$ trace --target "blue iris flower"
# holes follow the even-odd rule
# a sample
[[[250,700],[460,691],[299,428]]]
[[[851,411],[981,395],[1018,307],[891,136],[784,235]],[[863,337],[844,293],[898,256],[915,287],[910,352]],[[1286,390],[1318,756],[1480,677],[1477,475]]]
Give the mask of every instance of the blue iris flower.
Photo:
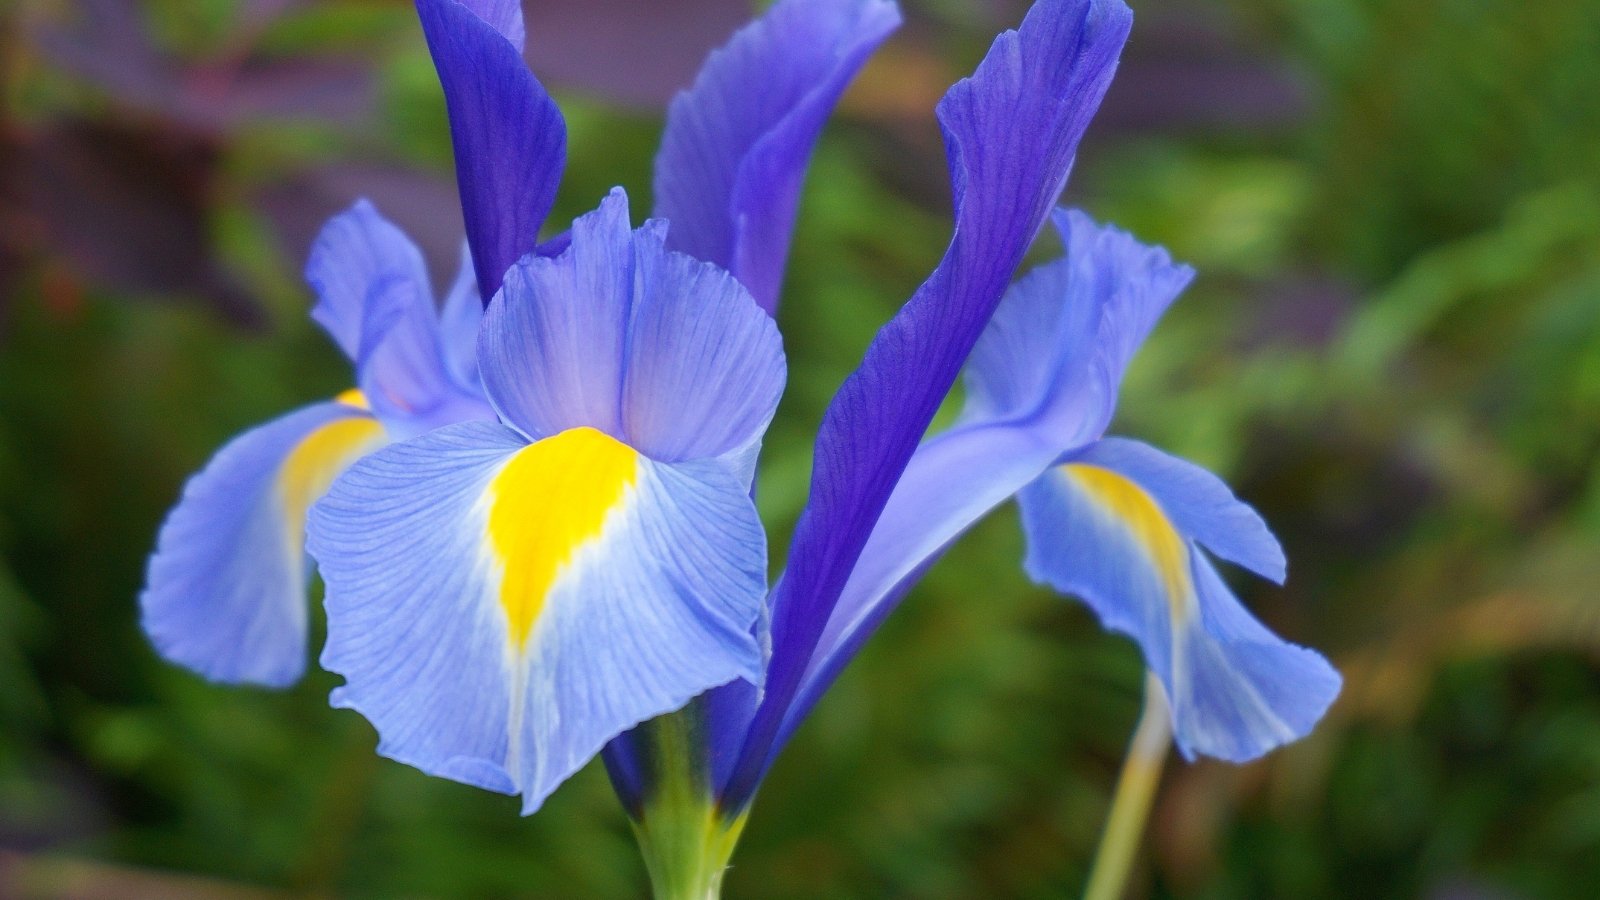
[[[1113,417],[1121,376],[1162,313],[1194,277],[1191,269],[1078,211],[1057,210],[1052,217],[1067,255],[1027,274],[1008,291],[967,361],[967,403],[955,426],[921,444],[896,485],[834,609],[805,676],[801,701],[784,720],[790,730],[933,558],[982,516],[1014,496],[1019,500],[1028,547],[1025,567],[1031,578],[1086,601],[1108,628],[1133,636],[1169,696],[1175,738],[1183,753],[1245,762],[1308,733],[1338,693],[1341,678],[1318,653],[1283,642],[1250,616],[1220,578],[1207,553],[1281,583],[1287,571],[1283,552],[1263,521],[1210,472],[1136,441],[1103,436]]]
[[[233,439],[189,484],[161,530],[141,598],[142,624],[162,656],[219,682],[286,686],[301,677],[307,653],[307,568],[303,545],[306,511],[345,467],[370,450],[452,423],[496,420],[477,371],[477,337],[484,302],[498,291],[505,272],[524,255],[558,255],[571,235],[537,241],[557,191],[565,159],[565,125],[560,112],[522,60],[524,30],[519,0],[418,0],[417,8],[445,93],[452,124],[469,255],[441,307],[435,307],[421,255],[409,239],[365,201],[331,220],[316,242],[305,275],[320,299],[311,313],[355,364],[357,389],[283,417]],[[674,247],[720,263],[753,288],[763,309],[773,310],[804,168],[826,116],[861,63],[899,20],[888,3],[783,3],[712,58],[694,88],[673,105],[657,169],[658,214],[678,222]],[[760,89],[744,76],[759,65]]]
[[[868,54],[900,21],[889,0],[783,0],[732,39],[672,105],[656,169],[656,216],[635,230],[620,190],[551,242],[537,243],[566,152],[561,115],[521,60],[522,24],[516,0],[417,0],[446,97],[475,282],[488,302],[471,356],[447,369],[490,414],[396,426],[393,441],[351,464],[312,508],[307,545],[327,581],[328,643],[321,661],[347,681],[333,698],[374,722],[384,754],[442,776],[521,796],[525,813],[599,752],[624,803],[638,817],[662,794],[663,763],[687,767],[721,829],[734,833],[773,759],[834,678],[940,552],[983,515],[1015,496],[1023,509],[1030,575],[1090,603],[1108,627],[1132,634],[1171,696],[1178,740],[1185,751],[1243,761],[1307,732],[1338,690],[1338,677],[1320,656],[1275,638],[1228,593],[1207,553],[1281,580],[1284,558],[1264,524],[1211,474],[1140,444],[1105,436],[1123,371],[1160,313],[1192,276],[1165,255],[1073,212],[1054,213],[1068,253],[1011,285],[1026,251],[1050,219],[1084,132],[1108,87],[1132,19],[1122,0],[1037,0],[1018,30],[1001,35],[972,76],[955,84],[939,106],[955,203],[955,231],[941,264],[876,338],[828,408],[817,435],[810,499],[795,529],[785,572],[767,589],[765,537],[750,498],[759,446],[784,384],[784,358],[773,320],[804,166],[827,113]],[[933,414],[966,368],[968,410],[951,430],[924,441]],[[687,758],[672,757],[648,721],[686,720]],[[235,599],[209,618],[258,614]],[[203,549],[185,558],[194,572],[212,565]],[[264,455],[232,467],[254,472]]]
[[[316,241],[305,274],[319,296],[312,314],[354,364],[357,386],[331,401],[310,405],[242,434],[223,447],[189,483],[161,529],[141,597],[142,624],[159,651],[168,658],[219,682],[287,686],[302,675],[308,650],[308,574],[303,546],[306,511],[345,466],[371,449],[453,422],[494,418],[481,396],[474,353],[482,308],[471,272],[464,263],[441,308],[437,307],[419,249],[364,201],[329,222]]]

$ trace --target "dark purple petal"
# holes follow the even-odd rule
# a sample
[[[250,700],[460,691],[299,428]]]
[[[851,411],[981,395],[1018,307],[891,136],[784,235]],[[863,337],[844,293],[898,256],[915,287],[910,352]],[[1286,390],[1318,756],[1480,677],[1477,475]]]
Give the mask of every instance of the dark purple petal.
[[[479,10],[500,10],[502,0],[476,0],[470,7],[454,0],[417,0],[416,5],[445,95],[451,127],[462,206],[477,279],[485,303],[497,292],[506,269],[537,245],[539,230],[554,200],[565,159],[565,123],[557,107],[526,66],[519,52],[520,40],[506,37],[507,14],[499,14],[494,22],[480,17]]]
[[[490,26],[515,47],[519,54],[523,51],[525,44],[525,30],[521,0],[457,0],[460,4],[472,12]]]
[[[875,339],[858,370],[847,379],[827,411],[818,436],[810,500],[797,525],[786,571],[773,599],[773,654],[761,704],[722,802],[733,810],[747,803],[771,759],[775,738],[834,606],[886,501],[1066,180],[1076,147],[1109,82],[1132,20],[1122,0],[1040,0],[1017,31],[1000,35],[973,77],[956,84],[939,105],[954,189],[956,229],[946,256],[930,278]]]
[[[798,692],[789,707],[770,755],[775,755],[847,665],[914,584],[966,530],[1040,476],[1062,452],[1041,430],[1004,424],[982,424],[954,428],[922,444],[914,454],[867,541],[812,654]]]
[[[668,246],[730,270],[769,313],[775,311],[805,167],[825,121],[847,84],[868,56],[900,23],[899,9],[889,0],[785,0],[734,36],[728,44],[711,55],[692,88],[678,95],[670,106],[663,143],[655,165],[656,216],[673,222]]]

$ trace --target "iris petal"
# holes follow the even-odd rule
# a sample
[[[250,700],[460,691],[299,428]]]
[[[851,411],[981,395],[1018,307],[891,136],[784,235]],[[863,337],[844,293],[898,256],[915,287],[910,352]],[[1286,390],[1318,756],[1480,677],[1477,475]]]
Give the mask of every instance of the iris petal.
[[[525,49],[525,28],[522,10],[522,0],[456,0],[476,15],[508,41],[520,53]]]
[[[402,285],[425,299],[432,296],[428,273],[419,249],[402,231],[380,215],[371,203],[362,199],[326,222],[313,244],[305,271],[306,280],[318,297],[311,314],[358,368],[371,353],[371,339],[388,331],[389,321],[371,322],[377,317],[371,301],[374,293],[382,284]]]
[[[482,297],[486,303],[499,289],[503,275],[512,264],[537,246],[539,231],[553,203],[565,162],[566,126],[559,110],[521,58],[520,27],[511,32],[514,3],[509,0],[475,0],[467,6],[455,0],[416,0],[417,9],[446,99],[466,230]]]
[[[439,313],[439,334],[446,365],[454,381],[474,393],[482,394],[482,384],[477,365],[477,341],[484,311],[473,270],[470,249],[463,243],[458,273],[446,296]]]
[[[302,547],[307,507],[347,463],[384,440],[380,425],[355,406],[344,403],[324,403],[301,409],[247,432],[228,443],[186,487],[182,498],[163,524],[140,600],[143,627],[162,655],[215,681],[287,686],[303,674],[307,649],[307,570]]]
[[[476,385],[457,376],[449,362],[438,310],[434,306],[431,284],[419,250],[401,230],[381,216],[369,202],[361,201],[329,220],[313,246],[305,275],[320,298],[312,313],[355,361],[358,381],[374,411],[395,438],[404,438],[447,423],[490,417]]]
[[[627,196],[617,189],[595,211],[574,222],[572,246],[558,258],[526,258],[508,273],[504,292],[488,309],[480,351],[486,390],[504,419],[534,439],[581,426],[594,427],[663,462],[737,455],[744,468],[773,413],[784,382],[784,363],[778,331],[737,281],[719,268],[664,249],[659,219],[636,231],[629,225]]]
[[[448,427],[365,458],[340,479],[312,515],[311,546],[328,584],[329,638],[322,664],[347,678],[334,703],[360,710],[380,731],[380,752],[434,774],[521,795],[528,813],[613,736],[645,719],[679,708],[699,691],[738,678],[760,679],[760,652],[751,634],[764,591],[765,540],[744,484],[715,461],[661,465],[593,429],[574,429],[531,444],[506,426],[471,423]]]
[[[1031,577],[1088,602],[1106,627],[1132,636],[1142,649],[1149,667],[1162,681],[1171,700],[1176,740],[1187,755],[1205,754],[1239,763],[1307,734],[1337,694],[1341,679],[1317,653],[1282,641],[1249,615],[1221,580],[1190,534],[1179,530],[1164,504],[1148,488],[1123,474],[1089,462],[1071,461],[1053,469],[1020,494],[1028,546],[1026,567]]]
[[[974,349],[965,374],[969,400],[963,414],[966,421],[1013,422],[1047,435],[1061,449],[1100,438],[1113,416],[1122,379],[1134,355],[1158,320],[1195,275],[1190,267],[1175,263],[1164,249],[1143,244],[1119,228],[1098,224],[1080,210],[1058,209],[1051,215],[1067,255],[1032,271],[1009,292]]]
[[[1115,390],[1138,342],[1193,275],[1187,267],[1174,265],[1164,250],[1143,246],[1118,229],[1097,225],[1080,212],[1057,210],[1054,219],[1067,250],[1066,257],[1038,267],[1010,288],[975,348],[966,371],[968,401],[958,425],[920,445],[896,486],[839,598],[805,674],[801,694],[786,717],[782,734],[785,740],[913,582],[964,531],[1046,471],[1060,457],[1096,435],[1115,402]],[[1227,540],[1224,529],[1206,524],[1206,533]]]
[[[787,571],[774,592],[773,657],[767,687],[724,799],[732,809],[743,808],[770,761],[776,740],[837,601],[895,485],[1064,184],[1079,141],[1109,82],[1132,18],[1121,0],[1043,0],[1033,6],[1019,31],[1001,34],[973,76],[955,85],[938,107],[950,161],[957,225],[945,258],[929,279],[875,338],[859,368],[848,378],[826,411],[817,440],[810,501],[797,524]]]
[[[769,314],[775,311],[805,167],[826,119],[850,80],[875,47],[901,23],[897,7],[887,0],[783,0],[710,56],[693,86],[673,100],[655,167],[656,215],[674,222],[668,246],[730,270]]]
[[[1280,584],[1286,579],[1286,560],[1281,547],[1257,512],[1238,500],[1222,480],[1201,467],[1137,441],[1112,437],[1102,439],[1075,455],[1075,460],[1113,471],[1144,487],[1162,506],[1175,526],[1219,557],[1239,565]]]

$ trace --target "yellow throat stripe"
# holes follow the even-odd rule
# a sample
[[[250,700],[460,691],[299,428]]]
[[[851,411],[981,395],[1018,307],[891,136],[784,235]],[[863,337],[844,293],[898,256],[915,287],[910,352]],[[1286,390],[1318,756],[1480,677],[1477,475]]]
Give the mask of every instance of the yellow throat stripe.
[[[362,391],[356,388],[352,388],[341,392],[334,398],[336,402],[368,411],[372,410],[370,404]]]
[[[287,456],[278,471],[277,486],[291,548],[298,553],[303,539],[306,513],[310,505],[324,494],[335,479],[357,458],[381,444],[385,436],[382,427],[375,419],[365,416],[354,416],[327,423],[306,436]]]
[[[608,518],[638,479],[639,457],[633,449],[594,429],[582,426],[534,443],[518,452],[490,483],[488,533],[492,547],[505,569],[499,597],[507,618],[509,638],[517,648],[524,646],[554,583],[582,546],[599,536]]]
[[[1061,467],[1065,475],[1071,479],[1097,504],[1124,525],[1147,556],[1162,580],[1174,618],[1181,620],[1186,614],[1191,582],[1188,573],[1188,550],[1185,542],[1176,531],[1155,499],[1133,481],[1113,471],[1093,465],[1070,463]]]

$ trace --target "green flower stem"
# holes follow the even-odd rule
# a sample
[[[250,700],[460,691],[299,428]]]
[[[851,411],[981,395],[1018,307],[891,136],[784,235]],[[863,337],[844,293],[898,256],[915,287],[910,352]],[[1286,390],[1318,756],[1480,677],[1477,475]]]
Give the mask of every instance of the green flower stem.
[[[1120,900],[1125,893],[1127,881],[1144,829],[1172,738],[1169,708],[1162,685],[1154,675],[1146,673],[1144,709],[1135,731],[1118,783],[1110,812],[1085,893],[1086,900]]]
[[[699,726],[697,710],[693,705],[683,711],[659,718],[646,725],[654,774],[651,791],[633,824],[656,900],[719,900],[723,876],[745,824],[744,814],[728,820],[710,793],[703,764],[698,755],[695,734]]]

